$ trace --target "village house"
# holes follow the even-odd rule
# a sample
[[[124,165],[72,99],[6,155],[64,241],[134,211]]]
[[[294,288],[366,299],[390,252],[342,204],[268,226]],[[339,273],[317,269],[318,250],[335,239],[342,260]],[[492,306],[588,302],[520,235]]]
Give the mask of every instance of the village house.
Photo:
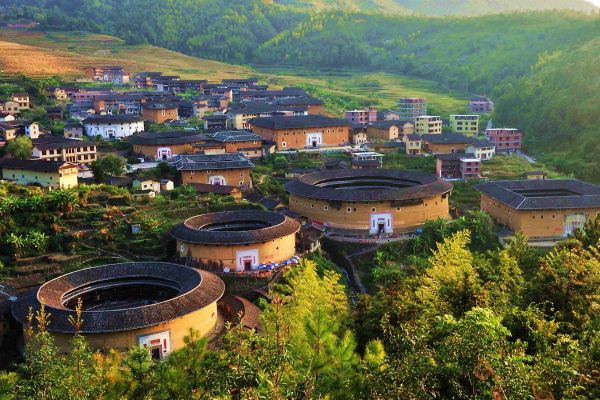
[[[205,135],[197,132],[177,131],[168,131],[166,132],[146,132],[134,135],[127,139],[133,146],[133,153],[139,155],[151,158],[157,160],[167,160],[178,155],[193,153],[195,150],[194,145],[205,143],[211,140]]]
[[[69,189],[77,186],[78,182],[78,169],[76,165],[62,161],[27,160],[11,158],[0,159],[0,168],[2,171],[2,179],[13,182],[20,185],[37,185],[51,189]]]
[[[495,155],[495,145],[488,140],[474,140],[473,143],[468,146],[465,151],[468,153],[473,153],[475,157],[482,161],[488,160],[492,159]]]
[[[424,144],[422,135],[412,134],[407,134],[403,136],[403,141],[405,145],[405,150],[407,155],[423,155],[423,146]]]
[[[3,112],[12,115],[20,114],[20,110],[19,103],[15,101],[9,100],[4,103],[3,108]]]
[[[224,147],[226,153],[241,153],[249,159],[258,159],[263,157],[263,138],[257,134],[247,131],[242,130],[238,131],[222,131],[207,135],[214,141],[221,143]]]
[[[58,87],[49,87],[46,89],[46,93],[49,98],[58,101],[67,101],[69,100],[69,96],[66,90],[62,88]]]
[[[449,180],[459,180],[480,179],[481,161],[471,153],[454,153],[450,154],[440,154],[436,155],[436,176]]]
[[[377,109],[374,107],[370,107],[367,109],[361,109],[349,110],[345,111],[345,115],[344,118],[348,120],[351,124],[355,124],[366,125],[373,122],[377,122]]]
[[[282,99],[286,99],[303,97],[309,97],[305,90],[300,88],[294,87],[286,87],[281,90],[257,90],[240,92],[240,100],[267,101]]]
[[[382,168],[383,164],[383,154],[375,152],[359,152],[355,153],[352,153],[351,167],[354,169]]]
[[[323,114],[324,110],[324,102],[320,99],[315,98],[307,96],[302,97],[294,97],[277,99],[271,102],[271,104],[282,107],[299,107],[306,108],[309,115],[319,115]]]
[[[178,105],[175,103],[145,103],[142,108],[142,114],[144,121],[160,124],[170,120],[175,120],[179,119],[178,110]]]
[[[492,128],[490,129],[486,129],[486,138],[493,143],[498,153],[510,153],[521,150],[522,142],[522,135],[518,129],[510,128]]]
[[[529,171],[525,172],[525,178],[528,180],[543,180],[547,179],[548,174],[543,171],[537,170],[535,171]]]
[[[398,112],[393,110],[389,110],[379,111],[378,110],[377,117],[378,121],[391,120],[400,120],[400,116]]]
[[[357,145],[355,146],[360,146],[364,144],[368,143],[369,138],[365,132],[359,131],[361,132],[357,132],[352,135],[352,144]]]
[[[129,73],[124,72],[123,67],[119,66],[103,66],[101,67],[89,67],[85,68],[85,72],[86,78],[97,81],[108,82],[119,85],[125,84],[129,83],[130,77]]]
[[[15,139],[18,133],[19,128],[9,124],[8,122],[0,122],[0,136],[6,141],[10,140]]]
[[[349,122],[343,119],[339,119],[318,115],[310,115],[306,116],[297,116],[285,117],[281,116],[262,118],[257,118],[251,121],[252,131],[267,140],[275,143],[277,150],[297,149],[309,147],[310,148],[315,148],[335,146],[340,146],[349,144]]]
[[[30,108],[30,97],[28,93],[24,92],[18,92],[20,93],[15,93],[11,94],[11,101],[15,102],[19,105],[18,106],[19,111],[25,110],[29,110]]]
[[[46,135],[32,140],[32,158],[37,159],[53,161],[60,161],[69,162],[75,164],[89,164],[96,160],[96,144],[91,142],[74,139],[70,139]]]
[[[45,109],[48,118],[53,121],[59,121],[63,120],[64,116],[63,109],[61,106],[46,106]]]
[[[237,106],[227,110],[227,115],[231,122],[231,127],[234,129],[251,129],[250,122],[252,119],[260,117],[270,117],[278,115],[285,116],[295,116],[308,115],[307,107],[280,106],[263,102],[243,102]]]
[[[477,139],[454,133],[446,133],[444,134],[433,134],[421,135],[423,140],[423,146],[426,151],[432,154],[436,154],[465,153],[468,147],[477,141]]]
[[[442,127],[443,123],[441,117],[435,116],[422,115],[417,117],[416,116],[415,129],[415,133],[420,134],[442,134]]]
[[[229,126],[228,127],[229,122],[228,117],[224,114],[212,114],[210,115],[206,115],[202,118],[204,122],[204,129],[208,131],[213,131],[211,132],[227,130]]]
[[[398,108],[399,119],[408,121],[416,123],[417,117],[427,115],[428,108],[428,104],[426,99],[422,98],[417,98],[403,97],[399,99]]]
[[[82,124],[78,122],[71,122],[64,125],[64,137],[70,139],[83,139],[84,128]]]
[[[487,182],[478,184],[474,187],[481,192],[481,210],[489,213],[498,224],[507,227],[513,232],[522,232],[532,240],[540,239],[544,240],[564,238],[579,228],[583,227],[586,221],[593,219],[600,213],[600,187],[574,179],[547,179],[545,180],[522,180]]]
[[[376,152],[387,154],[396,154],[405,152],[405,143],[401,141],[376,141],[371,143],[370,147]]]
[[[130,136],[144,131],[144,123],[141,117],[129,115],[106,115],[104,116],[99,116],[89,117],[83,121],[85,129],[86,135],[93,137],[100,135],[104,139],[118,139]]]
[[[96,114],[140,114],[142,111],[142,106],[146,99],[146,94],[142,93],[111,93],[109,94],[102,94],[93,97],[93,108]]]
[[[452,114],[449,119],[451,132],[458,133],[462,134],[466,136],[477,136],[479,132],[479,115],[458,115]]]
[[[229,153],[223,154],[210,155],[198,154],[178,156],[176,160],[173,164],[181,176],[181,182],[184,184],[205,184],[229,186],[235,186],[241,189],[252,189],[251,171],[255,166],[250,160],[240,153]]]
[[[14,121],[15,119],[14,115],[9,114],[5,113],[0,113],[0,122],[7,122]]]
[[[72,103],[72,107],[74,111],[86,111],[94,108],[94,101],[98,98],[102,96],[106,96],[112,94],[112,90],[106,89],[91,89],[82,89],[74,92],[71,96]]]
[[[494,103],[490,99],[483,97],[479,97],[471,100],[468,106],[470,112],[475,113],[488,114],[494,112]]]
[[[146,192],[147,191],[151,191],[155,193],[160,193],[161,191],[161,185],[160,181],[150,180],[152,179],[142,180],[137,179],[132,181],[132,187],[134,190],[138,190]]]
[[[215,194],[221,196],[230,196],[234,199],[238,201],[242,199],[242,192],[239,188],[235,186],[225,185],[203,184],[195,183],[188,184],[193,187],[198,195]]]
[[[411,122],[396,120],[385,120],[383,121],[378,121],[367,125],[367,135],[370,140],[397,140],[403,135],[414,133],[414,126]]]

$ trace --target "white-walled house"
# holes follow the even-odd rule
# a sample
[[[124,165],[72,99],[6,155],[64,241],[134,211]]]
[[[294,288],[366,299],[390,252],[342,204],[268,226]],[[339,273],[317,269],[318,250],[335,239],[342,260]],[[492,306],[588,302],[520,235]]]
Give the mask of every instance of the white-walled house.
[[[489,160],[493,158],[496,154],[496,150],[495,145],[491,142],[487,140],[478,140],[473,143],[466,148],[465,153],[473,153],[476,158],[482,161]]]
[[[105,139],[118,139],[134,135],[135,134],[144,131],[144,124],[143,120],[140,116],[126,115],[103,115],[86,118],[83,122],[86,135],[93,137],[100,135]]]

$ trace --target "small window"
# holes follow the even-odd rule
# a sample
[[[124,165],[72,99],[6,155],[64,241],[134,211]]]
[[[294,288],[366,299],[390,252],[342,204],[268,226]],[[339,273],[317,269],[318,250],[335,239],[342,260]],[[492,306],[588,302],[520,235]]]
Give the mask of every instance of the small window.
[[[347,213],[351,213],[352,211],[352,210],[349,206],[347,209]]]
[[[372,212],[376,212],[376,208],[374,206],[371,210]]]
[[[324,211],[328,211],[328,207],[326,204],[324,207]]]

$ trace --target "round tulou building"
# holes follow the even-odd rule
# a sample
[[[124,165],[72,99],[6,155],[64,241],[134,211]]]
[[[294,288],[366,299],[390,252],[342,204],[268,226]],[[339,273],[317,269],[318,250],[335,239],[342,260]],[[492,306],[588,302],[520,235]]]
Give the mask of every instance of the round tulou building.
[[[282,263],[291,262],[295,257],[295,237],[301,226],[297,221],[275,212],[252,210],[240,210],[205,214],[190,218],[172,229],[171,234],[177,241],[177,252],[182,261],[188,265],[220,273],[237,272],[248,272],[269,269]]]
[[[217,323],[217,301],[223,296],[225,285],[217,275],[176,264],[156,262],[136,262],[132,263],[113,264],[84,269],[63,275],[44,284],[39,289],[19,298],[13,305],[13,314],[16,320],[24,326],[28,324],[29,308],[36,312],[43,303],[49,316],[48,330],[53,336],[59,349],[66,352],[70,350],[70,342],[76,330],[70,320],[76,318],[76,309],[80,298],[82,303],[81,324],[80,333],[85,336],[92,349],[112,349],[124,351],[135,346],[142,346],[148,348],[153,358],[159,359],[184,346],[184,338],[193,329],[204,337],[214,331]]]
[[[287,183],[285,187],[290,195],[289,199],[290,209],[311,221],[323,224],[333,231],[349,234],[368,234],[373,235],[412,232],[422,226],[426,220],[440,218],[449,219],[449,196],[453,185],[434,175],[422,172],[385,169],[353,169],[351,170],[328,170],[307,174]]]

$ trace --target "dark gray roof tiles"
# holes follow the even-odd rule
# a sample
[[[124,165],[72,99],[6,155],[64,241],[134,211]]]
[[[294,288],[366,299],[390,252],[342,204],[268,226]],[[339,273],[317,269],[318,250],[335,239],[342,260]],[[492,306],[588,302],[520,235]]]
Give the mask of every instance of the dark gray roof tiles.
[[[119,332],[155,326],[194,312],[220,299],[224,293],[225,285],[219,277],[206,271],[197,270],[176,264],[157,262],[135,262],[100,266],[76,271],[51,280],[39,288],[21,297],[13,304],[12,311],[15,319],[22,324],[26,324],[29,306],[33,308],[34,312],[40,308],[40,302],[44,303],[47,311],[51,314],[49,332],[74,333],[74,328],[69,322],[69,317],[75,317],[75,311],[63,305],[63,295],[93,283],[100,284],[104,281],[118,279],[126,280],[131,278],[150,279],[159,279],[168,281],[178,288],[179,295],[167,300],[147,305],[120,309],[98,310],[83,310],[82,315],[83,324],[81,332],[85,334],[94,333]]]
[[[143,121],[142,117],[134,115],[102,115],[98,116],[94,116],[86,118],[83,122],[85,124],[96,124],[117,123],[126,123],[141,122]]]
[[[201,244],[228,245],[258,243],[265,242],[296,233],[300,228],[300,224],[296,221],[281,214],[269,211],[247,210],[239,210],[198,215],[188,219],[182,223],[175,226],[170,233],[173,237],[184,242]],[[246,221],[254,223],[259,222],[266,226],[256,229],[224,230],[223,231],[207,229],[205,227],[216,224],[235,224]]]
[[[504,181],[487,182],[476,185],[476,189],[494,199],[514,209],[523,210],[558,209],[572,209],[595,208],[600,207],[600,186],[598,186],[573,179],[559,179],[555,180],[526,180]]]
[[[385,169],[359,169],[351,170],[344,169],[340,170],[328,170],[307,174],[286,184],[285,188],[287,192],[304,197],[332,201],[359,202],[408,200],[412,199],[429,198],[437,195],[449,193],[452,189],[452,185],[444,180],[432,174],[422,172]]]
[[[242,130],[237,131],[223,131],[210,134],[209,135],[213,140],[221,142],[236,142],[257,141],[261,141],[264,139],[258,135],[248,131]]]
[[[58,172],[59,168],[65,165],[74,165],[61,161],[30,160],[9,158],[0,158],[0,168],[8,168],[24,170],[43,172]]]
[[[221,170],[226,169],[242,169],[253,168],[254,164],[250,160],[240,153],[228,153],[224,154],[206,155],[202,154],[182,155],[178,157],[174,164],[178,171],[192,171],[213,170],[217,169]]]
[[[345,119],[341,119],[333,118],[321,115],[308,115],[304,116],[279,116],[259,118],[255,118],[251,120],[251,124],[258,127],[274,129],[286,129],[309,128],[329,127],[346,126],[350,126],[350,123]]]
[[[172,131],[168,132],[147,132],[134,135],[126,139],[133,144],[148,145],[173,145],[180,144],[199,143],[208,141],[210,139],[203,134],[197,132],[177,131]]]

